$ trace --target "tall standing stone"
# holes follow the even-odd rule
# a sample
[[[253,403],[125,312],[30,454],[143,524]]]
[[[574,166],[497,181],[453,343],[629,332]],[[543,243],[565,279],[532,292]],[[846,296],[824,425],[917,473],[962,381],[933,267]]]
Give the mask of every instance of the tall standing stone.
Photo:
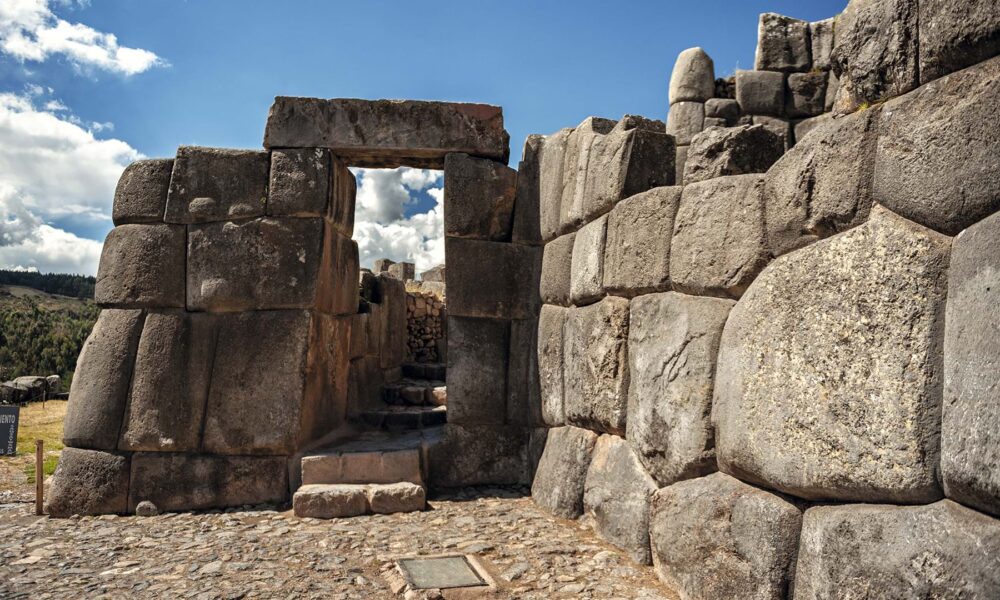
[[[665,185],[631,197],[617,204],[608,216],[606,239],[604,247],[603,287],[609,294],[629,296],[668,289],[670,284],[669,269],[670,245],[675,217],[680,203],[682,187]]]
[[[519,163],[516,178],[516,188],[514,212],[512,231],[512,242],[517,243],[535,245],[543,243],[541,228],[540,201],[540,159],[544,140],[543,136],[533,134],[527,137],[522,153],[522,159]]]
[[[827,19],[810,23],[809,28],[811,47],[812,63],[813,69],[828,71],[831,67],[831,60],[834,44],[835,18],[829,18]]]
[[[574,427],[557,427],[548,430],[547,440],[532,485],[532,498],[536,504],[544,507],[560,518],[575,519],[583,513],[584,505],[584,489],[587,472],[598,435],[588,430]]]
[[[693,137],[703,130],[705,117],[704,102],[682,101],[671,105],[669,109],[666,132],[674,137],[677,145],[689,145]]]
[[[572,274],[572,259],[577,233],[573,232],[561,236],[548,242],[544,247],[539,285],[540,296],[542,301],[549,304],[566,305],[570,304],[570,298]]]
[[[568,309],[550,305],[543,305],[538,319],[538,362],[542,415],[543,421],[550,426],[559,426],[565,423],[564,406],[564,328]]]
[[[539,167],[539,202],[540,224],[542,239],[547,242],[555,238],[560,232],[560,214],[562,202],[565,156],[568,142],[572,129],[566,128],[545,137],[540,148]]]
[[[669,100],[670,104],[683,101],[705,102],[714,95],[714,62],[702,48],[696,47],[684,50],[678,56],[671,74],[669,89]]]
[[[598,300],[604,295],[603,283],[604,271],[604,251],[608,219],[607,214],[587,224],[577,232],[574,242],[572,260],[570,295],[571,302],[576,305],[588,304]]]
[[[607,297],[597,303],[586,307],[569,309],[564,332],[564,358],[565,414],[567,424],[607,433],[621,435],[625,433],[628,378],[627,373],[628,299],[615,297]]]

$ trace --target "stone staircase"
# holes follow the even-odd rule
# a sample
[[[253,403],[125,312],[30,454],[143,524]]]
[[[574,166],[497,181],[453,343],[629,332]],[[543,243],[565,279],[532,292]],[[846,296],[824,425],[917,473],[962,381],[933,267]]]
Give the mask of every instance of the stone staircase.
[[[356,434],[303,455],[301,466],[301,486],[293,496],[293,508],[296,516],[327,519],[370,514],[383,514],[424,510],[426,502],[427,459],[429,448],[440,440],[447,417],[445,378],[446,372],[443,364],[408,363],[403,365],[403,379],[383,386],[381,404],[362,411],[354,421]]]

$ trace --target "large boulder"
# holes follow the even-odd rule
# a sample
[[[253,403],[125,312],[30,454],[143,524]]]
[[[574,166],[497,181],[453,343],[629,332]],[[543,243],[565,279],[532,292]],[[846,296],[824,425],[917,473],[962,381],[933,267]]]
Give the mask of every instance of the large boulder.
[[[555,133],[544,137],[540,148],[539,165],[539,214],[541,234],[543,241],[548,242],[555,238],[560,232],[561,227],[560,218],[562,199],[566,149],[573,129],[565,128]]]
[[[625,551],[633,561],[642,564],[651,564],[648,528],[651,497],[657,488],[655,481],[647,474],[624,439],[615,435],[603,435],[597,440],[586,476],[584,494],[584,509],[593,522],[596,530],[602,537]]]
[[[755,69],[762,71],[800,72],[810,70],[812,66],[811,52],[810,29],[808,22],[773,13],[762,13],[759,18],[758,37],[755,59]]]
[[[766,172],[785,152],[785,141],[761,125],[744,125],[730,128],[714,127],[705,130],[694,137],[688,151],[684,169],[684,185],[724,176]]]
[[[71,387],[67,411],[63,426],[63,441],[67,446],[105,450],[117,449],[122,420],[128,397],[137,348],[144,323],[143,310],[102,310],[90,335],[84,343],[79,356]]]
[[[788,91],[786,101],[785,113],[792,118],[800,118],[816,116],[824,112],[828,77],[827,72],[822,71],[807,73],[794,73],[788,76]]]
[[[558,237],[550,241],[544,246],[539,286],[540,296],[542,301],[549,304],[566,305],[570,304],[570,296],[572,273],[572,257],[577,233],[573,232]]]
[[[604,254],[608,217],[605,215],[583,226],[576,234],[573,247],[570,292],[570,301],[575,305],[589,304],[600,299],[604,294],[603,282],[604,272]]]
[[[542,417],[544,422],[550,426],[559,426],[565,423],[564,404],[564,326],[569,309],[550,305],[542,305],[538,322],[538,364]]]
[[[879,208],[866,224],[773,261],[732,311],[723,334],[718,361],[713,412],[719,469],[748,481],[809,499],[878,502],[930,502],[942,497],[936,478],[939,442],[946,273],[951,240]]]
[[[178,150],[173,166],[165,213],[165,222],[186,224],[256,217],[264,215],[268,191],[269,167],[269,157],[267,152],[243,150],[182,146]]]
[[[369,338],[380,340],[376,346],[380,360],[380,366],[384,369],[399,368],[405,360],[408,336],[406,299],[407,295],[404,282],[386,273],[380,273],[375,280],[379,304],[371,306],[371,311]]]
[[[505,423],[507,414],[506,408],[510,322],[502,320],[448,316],[448,363],[447,367],[448,399],[448,422],[464,425],[501,425]]]
[[[843,598],[1000,598],[1000,521],[945,500],[926,506],[847,505],[814,507],[805,512],[794,584],[796,600],[813,600]]]
[[[920,83],[925,83],[942,76],[993,57],[1000,54],[1000,13],[994,0],[967,0],[963,2],[952,2],[945,0],[919,0],[919,33]]]
[[[538,283],[542,259],[542,249],[534,246],[447,237],[445,241],[446,256],[453,257],[449,262],[448,301],[448,313],[454,316],[509,319],[531,318],[537,314],[539,303]]]
[[[598,434],[587,430],[569,426],[549,429],[543,453],[539,462],[532,485],[532,498],[535,503],[547,509],[560,518],[575,519],[583,514],[584,506],[584,488],[587,472]]]
[[[560,234],[575,230],[585,223],[587,178],[594,149],[601,137],[609,133],[616,126],[616,121],[591,115],[570,131],[566,141],[566,147],[563,159],[561,195],[558,225]]]
[[[685,481],[660,489],[653,497],[650,519],[650,538],[655,569],[660,579],[686,599],[704,598],[711,599],[784,600],[795,571],[796,552],[802,520],[802,511],[778,495],[751,486],[720,472],[701,478]]]
[[[710,422],[713,381],[720,338],[729,312],[735,303],[730,300],[696,297],[669,292],[641,296],[632,300],[630,308],[628,353],[629,375],[627,438],[638,458],[661,486],[715,471],[714,432]]]
[[[495,241],[510,241],[511,237],[517,180],[517,172],[503,164],[490,160],[474,158],[466,154],[456,153],[446,156],[444,174],[444,217],[445,235],[450,236]]]
[[[47,493],[45,512],[53,517],[69,517],[73,515],[91,515],[125,513],[128,508],[128,496],[130,483],[129,456],[121,454],[67,447],[62,450],[57,468]]]
[[[163,224],[126,224],[114,228],[108,235],[102,249],[95,290],[95,301],[102,306],[119,308],[174,307],[184,307],[185,227]]]
[[[693,137],[704,129],[705,107],[703,102],[681,101],[672,104],[669,109],[666,132],[674,137],[677,145],[689,145]]]
[[[597,303],[589,306],[569,309],[564,330],[564,399],[565,421],[569,424],[597,431],[621,435],[625,434],[628,383],[627,368],[627,351],[629,300],[617,297],[607,297]]]
[[[112,215],[113,224],[118,225],[130,223],[154,223],[163,221],[170,178],[174,159],[143,159],[131,163],[123,172],[116,186]]]
[[[275,149],[271,154],[270,174],[266,212],[268,216],[325,216],[331,195],[329,187],[332,179],[330,151],[322,148],[301,148],[299,149]]]
[[[782,115],[785,103],[785,75],[779,72],[767,71],[737,70],[735,77],[736,98],[744,114],[778,116]]]
[[[608,216],[606,238],[604,246],[603,289],[610,294],[629,296],[670,289],[669,268],[670,246],[675,217],[680,203],[682,187],[665,185],[631,197],[617,204]]]
[[[714,64],[712,60],[702,48],[696,47],[684,50],[678,56],[671,74],[669,89],[669,100],[670,104],[682,101],[704,102],[713,97],[715,89]]]
[[[940,79],[886,104],[881,113],[878,144],[875,163],[875,197],[877,201],[901,215],[936,230],[952,235],[1000,209],[1000,136],[995,135],[993,119],[1000,109],[1000,57]]]
[[[696,295],[707,295],[738,298],[768,262],[770,255],[765,234],[763,195],[763,174],[750,174],[721,177],[685,186],[674,225],[670,256],[670,274],[675,290]]]
[[[954,240],[950,267],[944,348],[944,392],[941,455],[941,474],[946,495],[950,498],[1000,516],[1000,471],[996,467],[1000,462],[1000,443],[995,436],[1000,427],[1000,273],[1000,212],[964,231]]]

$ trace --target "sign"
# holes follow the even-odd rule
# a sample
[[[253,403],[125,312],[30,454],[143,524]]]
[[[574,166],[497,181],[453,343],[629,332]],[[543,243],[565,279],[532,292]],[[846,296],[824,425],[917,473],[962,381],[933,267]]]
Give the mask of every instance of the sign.
[[[20,406],[0,406],[0,455],[14,455],[16,452],[17,436]]]

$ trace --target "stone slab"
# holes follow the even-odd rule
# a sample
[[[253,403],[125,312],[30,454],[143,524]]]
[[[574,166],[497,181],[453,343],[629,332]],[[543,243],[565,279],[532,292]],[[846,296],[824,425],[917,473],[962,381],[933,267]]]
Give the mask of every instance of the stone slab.
[[[566,317],[568,312],[566,308],[550,305],[543,305],[541,309],[538,324],[537,362],[539,375],[541,410],[543,422],[550,426],[559,426],[564,424],[564,345],[563,334]]]
[[[323,148],[299,148],[297,149],[276,149],[271,154],[270,173],[266,211],[268,216],[326,216],[331,195],[330,186],[332,179],[330,151]]]
[[[545,244],[543,252],[539,289],[541,300],[547,304],[566,305],[570,304],[570,295],[572,272],[572,258],[577,232],[572,232],[558,237]]]
[[[782,116],[785,102],[785,75],[779,72],[771,71],[760,71],[736,70],[736,98],[744,114]]]
[[[531,318],[536,314],[539,306],[538,277],[541,268],[542,248],[514,244],[448,237],[445,241],[446,256],[450,257],[448,291],[448,313],[452,316],[515,319]]]
[[[112,215],[113,224],[118,225],[130,223],[155,223],[163,221],[170,178],[174,159],[144,159],[133,162],[125,169],[116,186]]]
[[[95,301],[102,306],[120,308],[164,308],[184,306],[185,227],[163,224],[127,224],[116,227],[108,234],[102,249],[95,288]]]
[[[808,22],[773,13],[764,13],[759,16],[758,37],[755,58],[755,69],[763,71],[802,72],[812,69],[810,29]]]
[[[328,519],[351,517],[366,514],[368,510],[368,491],[366,486],[360,485],[331,485],[313,484],[301,486],[293,496],[293,510],[296,517],[303,518]]]
[[[684,169],[684,185],[724,176],[766,172],[784,153],[786,144],[784,139],[761,125],[744,125],[735,127],[723,128],[719,127],[708,129],[696,135],[689,147]]]
[[[385,450],[371,449],[354,451],[335,451],[310,454],[301,458],[302,484],[383,484],[403,482],[422,484],[419,449]]]
[[[535,503],[545,508],[560,518],[575,519],[583,514],[584,506],[583,499],[587,472],[598,436],[596,433],[576,427],[567,426],[549,429],[545,446],[532,483],[532,498]]]
[[[402,482],[403,483],[379,484],[367,486],[368,505],[371,512],[375,514],[390,514],[402,512],[411,512],[424,510],[426,506],[426,492],[423,486],[412,483]]]
[[[608,216],[606,239],[604,246],[603,288],[608,294],[630,296],[669,289],[670,285],[669,269],[670,245],[675,217],[680,203],[682,187],[665,185],[633,196],[617,204]]]
[[[444,229],[447,236],[503,242],[511,239],[517,180],[517,171],[495,161],[471,157],[467,154],[453,153],[445,157],[444,176]]]
[[[508,357],[510,340],[510,322],[503,320],[469,318],[448,316],[448,422],[469,425],[502,424],[506,422],[507,406]]]
[[[269,153],[260,151],[183,146],[178,149],[173,166],[165,213],[165,221],[169,223],[189,224],[264,216],[268,193]]]

